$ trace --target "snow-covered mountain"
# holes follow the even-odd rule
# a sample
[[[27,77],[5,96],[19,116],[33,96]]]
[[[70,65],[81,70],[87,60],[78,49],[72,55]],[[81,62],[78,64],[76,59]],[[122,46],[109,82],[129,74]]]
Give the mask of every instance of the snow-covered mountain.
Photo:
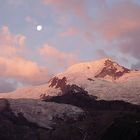
[[[103,60],[87,62],[76,64],[72,66],[62,73],[60,73],[53,77],[47,84],[39,86],[25,88],[16,90],[16,91],[9,93],[4,93],[0,94],[0,98],[15,98],[13,99],[22,98],[29,98],[38,99],[42,98],[46,96],[58,96],[64,94],[65,90],[66,90],[67,86],[75,85],[75,91],[76,93],[78,89],[77,87],[83,89],[88,92],[89,95],[96,96],[99,101],[100,99],[107,100],[121,100],[137,104],[140,104],[140,71],[132,70],[126,68],[120,65],[114,61],[110,59],[101,59]]]

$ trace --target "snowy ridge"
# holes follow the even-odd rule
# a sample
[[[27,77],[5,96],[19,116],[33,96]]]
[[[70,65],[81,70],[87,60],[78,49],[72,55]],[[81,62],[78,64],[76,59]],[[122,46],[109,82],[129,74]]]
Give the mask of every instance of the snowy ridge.
[[[61,73],[58,74],[57,77],[63,77],[63,75],[65,75],[69,76],[74,75],[74,77],[78,77],[83,75],[80,74],[88,75],[91,74],[89,75],[94,76],[101,72],[101,71],[105,64],[103,63],[108,59],[103,59],[99,61],[97,61],[85,62],[73,65],[66,70],[65,72]]]
[[[98,100],[102,99],[107,100],[122,100],[133,103],[138,104],[140,104],[140,71],[136,71],[130,70],[120,65],[114,61],[110,59],[101,59],[103,60],[87,62],[76,64],[67,69],[65,72],[57,74],[57,75],[50,80],[50,82],[44,85],[33,87],[21,89],[19,89],[11,93],[6,93],[0,94],[0,98],[28,98],[39,99],[45,96],[55,96],[62,95],[63,88],[64,90],[67,84],[68,85],[76,85],[86,90],[90,95],[97,96]]]
[[[39,99],[45,94],[52,96],[56,96],[60,94],[61,91],[59,89],[51,88],[50,88],[48,84],[44,84],[46,85],[36,86],[34,86],[23,88],[18,89],[12,92],[6,93],[2,93],[0,94],[0,98],[10,98],[15,99],[24,98],[35,99]]]

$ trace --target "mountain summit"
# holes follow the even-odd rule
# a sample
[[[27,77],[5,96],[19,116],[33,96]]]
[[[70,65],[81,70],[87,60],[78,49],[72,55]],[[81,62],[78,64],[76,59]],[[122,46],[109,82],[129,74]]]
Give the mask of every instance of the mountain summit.
[[[130,70],[122,66],[121,66],[117,63],[109,59],[106,59],[104,62],[104,66],[101,71],[100,73],[95,76],[96,78],[101,77],[99,78],[104,78],[107,76],[113,77],[111,78],[115,80],[118,78],[119,78],[125,74],[130,72]]]
[[[131,71],[131,70],[124,67],[120,65],[116,62],[111,59],[105,58],[107,59],[100,59],[102,60],[88,62],[80,63],[74,65],[69,68],[64,72],[59,74],[52,78],[49,82],[49,87],[52,87],[59,88],[62,90],[68,84],[72,85],[73,84],[79,85],[81,88],[81,85],[85,86],[85,81],[89,81],[92,82],[98,79],[103,80],[109,81],[112,82],[116,80],[118,80],[126,74],[130,73]]]
[[[110,80],[115,80],[119,78],[125,74],[130,72],[131,70],[124,67],[120,65],[116,62],[111,59],[105,58],[107,59],[103,59],[96,61],[87,62],[76,64],[67,69],[64,73],[60,74],[58,74],[58,77],[62,75],[68,75],[66,76],[70,75],[77,76],[81,77],[81,75],[85,76],[89,75],[89,77],[92,76],[90,77],[101,78],[105,78],[105,80],[108,76],[108,81],[110,77]]]
[[[131,70],[120,65],[116,62],[111,59],[105,58],[107,59],[100,59],[102,60],[88,62],[80,63],[74,65],[70,67],[65,71],[56,75],[56,76],[52,77],[48,83],[44,85],[32,87],[21,89],[19,89],[13,92],[0,94],[0,98],[26,98],[41,99],[47,96],[60,96],[64,94],[69,89],[73,91],[73,92],[86,91],[89,95],[96,96],[99,101],[100,99],[107,100],[121,100],[137,104],[140,104],[140,71],[137,71]]]

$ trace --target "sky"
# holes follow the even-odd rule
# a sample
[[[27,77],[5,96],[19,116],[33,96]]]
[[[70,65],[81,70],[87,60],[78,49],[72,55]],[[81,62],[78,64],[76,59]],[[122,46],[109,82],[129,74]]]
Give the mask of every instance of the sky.
[[[0,0],[1,4],[0,5],[0,92],[7,92],[15,90],[16,88],[33,85],[39,85],[47,82],[51,76],[63,71],[73,64],[85,61],[92,61],[103,58],[109,57],[118,62],[126,67],[136,69],[140,69],[140,0]],[[42,26],[42,30],[38,32],[37,28],[38,24]]]

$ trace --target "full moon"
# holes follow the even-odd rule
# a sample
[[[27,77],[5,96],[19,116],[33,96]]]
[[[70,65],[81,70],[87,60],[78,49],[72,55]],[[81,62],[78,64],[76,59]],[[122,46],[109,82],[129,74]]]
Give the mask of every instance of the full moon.
[[[41,31],[43,29],[42,25],[37,25],[36,29],[38,30],[36,31]]]

